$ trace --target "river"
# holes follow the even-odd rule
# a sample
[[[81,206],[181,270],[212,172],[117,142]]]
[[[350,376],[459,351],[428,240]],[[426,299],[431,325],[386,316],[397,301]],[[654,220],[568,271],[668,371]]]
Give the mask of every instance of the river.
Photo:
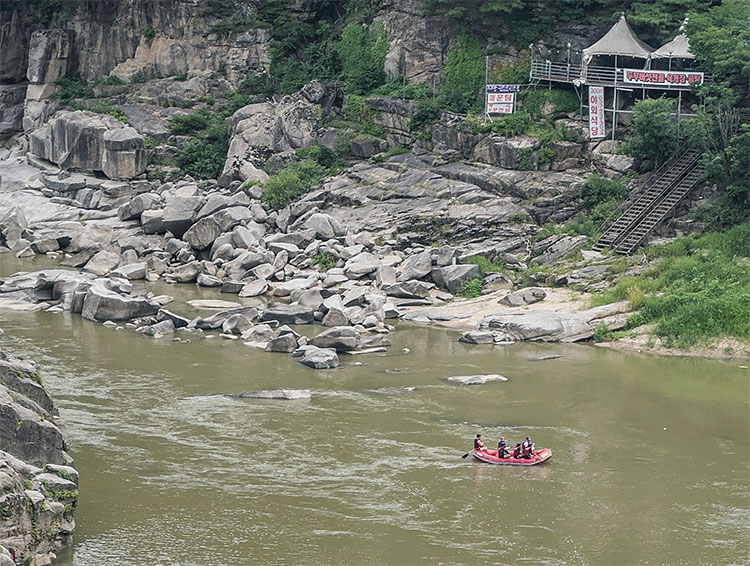
[[[750,374],[737,362],[640,356],[584,345],[524,344],[491,347],[461,344],[457,332],[402,324],[389,336],[394,345],[387,353],[345,357],[337,370],[314,371],[286,355],[253,350],[236,341],[186,335],[193,343],[180,343],[102,327],[73,315],[0,311],[4,349],[37,361],[64,421],[71,452],[81,476],[74,547],[61,552],[56,563],[64,566],[314,564],[746,564],[750,546]],[[544,465],[530,468],[492,467],[461,458],[478,432],[494,446],[501,435],[515,442],[530,434],[539,447],[551,447],[554,457]],[[228,398],[217,394],[281,387],[312,389],[311,400],[281,401]],[[195,315],[182,301],[192,297],[229,298],[197,287],[156,285],[153,290],[178,297],[169,309]],[[501,372],[510,381],[475,387],[452,386],[448,376]],[[16,270],[16,261],[1,259],[0,276]]]

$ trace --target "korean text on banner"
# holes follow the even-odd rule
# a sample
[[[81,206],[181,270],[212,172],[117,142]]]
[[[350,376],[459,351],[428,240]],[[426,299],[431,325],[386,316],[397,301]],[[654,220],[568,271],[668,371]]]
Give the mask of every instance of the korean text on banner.
[[[604,87],[598,86],[589,86],[589,135],[591,139],[603,138],[606,136],[605,129],[604,106]]]

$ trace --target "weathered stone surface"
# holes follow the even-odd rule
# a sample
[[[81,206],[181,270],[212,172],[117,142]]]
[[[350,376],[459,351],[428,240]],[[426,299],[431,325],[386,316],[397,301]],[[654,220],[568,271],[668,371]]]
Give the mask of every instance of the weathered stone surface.
[[[314,369],[332,369],[338,367],[340,362],[336,351],[332,349],[325,349],[312,346],[313,347],[307,346],[303,356],[300,360],[300,363]]]
[[[173,269],[171,275],[178,283],[190,283],[195,282],[201,270],[201,264],[197,261],[193,261],[183,265],[179,266]]]
[[[484,331],[468,331],[462,335],[458,341],[473,344],[490,344],[494,343],[494,336],[492,332]]]
[[[287,333],[272,337],[268,342],[265,349],[270,352],[282,352],[291,353],[297,348],[298,344],[295,335],[291,333]]]
[[[146,262],[138,262],[122,266],[121,266],[112,272],[113,275],[120,276],[130,280],[136,280],[145,279],[147,272]]]
[[[446,289],[453,294],[457,294],[462,290],[465,283],[480,276],[480,270],[477,264],[462,264],[443,267],[433,269],[431,273],[431,277],[436,284]]]
[[[202,199],[195,197],[185,197],[183,198],[173,198],[168,200],[164,211],[162,220],[165,228],[180,239],[188,229],[193,224],[195,216],[195,210],[202,204]]]
[[[206,217],[200,219],[185,232],[182,239],[188,243],[194,248],[198,250],[203,250],[210,247],[222,231],[216,221],[211,217]]]
[[[149,326],[143,330],[144,334],[155,337],[161,335],[169,334],[174,333],[175,329],[175,325],[172,319],[168,318],[167,319],[157,323]]]
[[[593,331],[587,322],[587,318],[580,313],[546,311],[542,310],[513,315],[488,315],[481,320],[478,326],[478,330],[488,330],[508,341],[538,340],[543,341],[559,341],[566,338]]]
[[[345,326],[349,324],[349,320],[345,313],[341,309],[337,308],[330,308],[324,317],[322,321],[323,325],[328,327]]]
[[[120,261],[120,256],[113,252],[103,250],[95,254],[86,264],[83,268],[83,271],[97,275],[105,275],[118,266]]]
[[[240,291],[239,294],[240,297],[253,297],[261,295],[267,292],[270,286],[266,279],[256,279],[245,284]]]
[[[252,327],[252,322],[242,314],[237,313],[230,316],[222,325],[222,332],[230,334],[241,335]]]
[[[535,303],[544,300],[546,297],[546,293],[543,289],[534,287],[526,288],[510,293],[501,299],[500,299],[499,303],[509,306],[516,307]]]
[[[299,305],[290,305],[275,303],[270,303],[267,308],[263,313],[261,317],[261,322],[273,321],[277,321],[281,324],[289,324],[293,325],[302,324],[309,324],[313,322],[314,318],[314,314],[311,308]]]
[[[380,262],[376,256],[368,252],[362,252],[347,261],[344,267],[344,271],[348,278],[360,278],[368,274],[375,272],[380,264]]]
[[[539,255],[534,258],[531,262],[541,265],[549,265],[568,257],[585,244],[588,240],[587,236],[551,236],[554,241]],[[545,240],[539,243],[540,247],[544,246]]]
[[[143,230],[147,234],[161,234],[166,233],[167,229],[164,223],[164,210],[160,209],[158,210],[145,210],[141,215],[140,219]]]
[[[110,281],[100,279],[95,281],[87,290],[83,303],[82,316],[88,320],[101,321],[109,320],[116,321],[152,315],[158,313],[159,305],[141,297],[132,297],[118,293],[112,289],[112,285]]]
[[[155,208],[162,201],[158,195],[151,193],[138,194],[129,202],[119,207],[118,212],[118,216],[122,221],[140,218],[143,212]]]
[[[310,341],[311,344],[320,348],[332,348],[338,352],[343,352],[357,349],[359,341],[359,334],[356,329],[350,326],[338,326],[323,331]]]
[[[107,131],[103,134],[104,148],[101,168],[105,175],[111,179],[124,180],[132,179],[145,171],[147,163],[147,154],[144,144],[144,137],[131,126]]]
[[[207,287],[222,287],[223,281],[219,278],[215,276],[204,273],[198,274],[197,281],[198,286]]]
[[[397,279],[400,282],[420,279],[430,273],[432,269],[432,259],[429,249],[421,253],[410,255],[401,265],[400,272]]]
[[[250,391],[237,394],[229,394],[228,397],[244,398],[259,399],[271,399],[288,400],[311,399],[311,391],[306,389],[302,390],[296,389],[279,389],[277,390],[266,390]]]
[[[481,385],[488,382],[497,381],[503,382],[508,381],[508,378],[498,374],[485,374],[483,375],[453,376],[447,378],[449,381],[457,383],[461,385]]]

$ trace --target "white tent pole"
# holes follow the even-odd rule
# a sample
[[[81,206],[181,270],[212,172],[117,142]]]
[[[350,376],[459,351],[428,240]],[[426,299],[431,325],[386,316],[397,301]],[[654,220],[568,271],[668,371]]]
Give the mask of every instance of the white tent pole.
[[[615,83],[613,99],[613,111],[612,132],[612,136],[611,153],[614,154],[615,152],[615,133],[617,121],[617,93],[616,80]]]

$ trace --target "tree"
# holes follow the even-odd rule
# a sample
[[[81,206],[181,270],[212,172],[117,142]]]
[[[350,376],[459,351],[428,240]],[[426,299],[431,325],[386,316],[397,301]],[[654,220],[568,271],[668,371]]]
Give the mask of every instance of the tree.
[[[479,96],[484,78],[485,70],[485,63],[481,44],[476,37],[467,33],[462,33],[459,39],[459,44],[450,50],[447,54],[445,69],[445,84],[441,93],[441,101],[447,109],[457,112],[465,112],[470,109],[479,109]]]
[[[338,47],[339,57],[341,61],[342,75],[346,83],[347,91],[354,94],[366,94],[385,82],[384,64],[388,49],[388,42],[384,27],[380,24],[375,24],[371,27],[356,23],[351,23],[344,28]]]
[[[677,148],[676,126],[671,115],[674,109],[674,100],[663,97],[656,99],[647,99],[635,102],[633,113],[633,134],[626,144],[625,151],[639,160],[643,169],[652,169],[668,160]]]
[[[713,83],[734,89],[741,96],[746,96],[750,87],[750,27],[750,0],[723,0],[722,4],[702,13],[691,12],[687,28],[691,49],[706,70],[713,75]]]

